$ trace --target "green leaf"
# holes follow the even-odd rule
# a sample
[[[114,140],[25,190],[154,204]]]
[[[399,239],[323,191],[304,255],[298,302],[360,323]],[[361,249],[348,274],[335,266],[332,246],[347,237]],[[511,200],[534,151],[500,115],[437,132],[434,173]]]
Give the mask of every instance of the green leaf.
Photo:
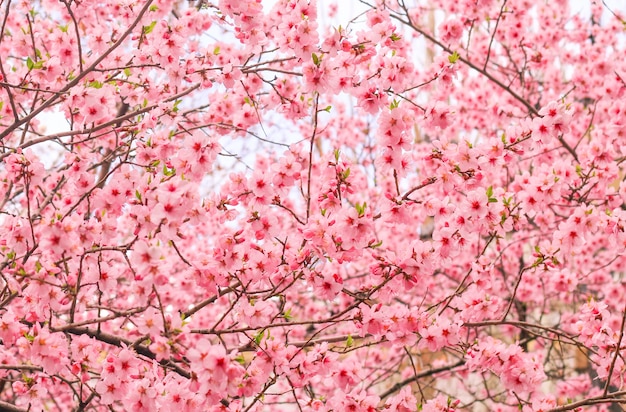
[[[174,168],[168,168],[164,163],[163,168],[163,175],[167,176],[167,177],[175,175],[176,171]]]
[[[496,203],[499,201],[495,198],[490,197],[488,200],[488,203]]]
[[[401,37],[395,33],[393,33],[390,37],[391,40],[395,42],[396,41],[401,40]]]
[[[312,53],[312,58],[315,65],[318,66],[320,65],[320,60],[318,56],[314,53]]]
[[[365,214],[365,210],[367,206],[367,204],[365,201],[363,204],[357,203],[356,202],[355,207],[360,217],[361,216]]]
[[[342,172],[342,179],[344,180],[348,179],[348,178],[350,175],[350,168],[348,168]]]
[[[242,354],[238,355],[233,359],[241,365],[245,365],[245,359]]]
[[[351,335],[348,335],[346,343],[346,347],[350,347],[353,346],[354,342],[354,341]]]
[[[103,84],[102,82],[95,80],[90,82],[86,85],[89,87],[92,87],[96,89],[98,89],[102,88]]]
[[[135,194],[136,198],[141,202],[142,201],[142,197],[141,193],[137,190],[136,189]]]
[[[154,26],[155,28],[157,22],[155,21],[153,21],[150,25],[146,26],[143,27],[143,30],[144,34],[148,34],[150,33],[154,30]]]
[[[219,46],[215,46],[215,49],[214,47],[213,53],[215,56],[219,55],[220,51],[220,47]]]
[[[458,60],[460,57],[460,56],[455,50],[449,57],[448,55],[448,59],[451,64],[455,64]]]
[[[289,309],[283,314],[283,318],[289,321],[292,319],[291,310],[291,308]]]
[[[334,152],[334,157],[336,162],[340,161],[339,160],[340,155],[340,151],[339,149],[335,149]]]
[[[390,105],[390,109],[392,110],[398,107],[399,105],[399,101],[398,101],[394,99]]]
[[[383,242],[383,240],[379,240],[378,242],[373,244],[369,245],[370,248],[375,249],[381,246],[382,246]]]
[[[493,194],[493,188],[494,187],[490,186],[486,189],[486,194],[488,198],[491,198]]]
[[[265,332],[266,331],[262,330],[256,336],[255,334],[254,340],[256,344],[256,345],[260,345],[261,342],[264,336]]]
[[[329,105],[330,106],[328,106],[322,110],[325,111],[329,113],[330,113],[330,112],[332,108],[333,107]]]
[[[132,73],[130,69],[129,68],[125,68],[123,72],[124,72],[124,74],[128,77],[130,77]]]
[[[149,11],[151,12],[155,12],[159,10],[158,6],[154,5],[152,5],[151,7],[150,5]]]
[[[32,70],[34,66],[34,62],[33,61],[29,56],[26,61],[27,67],[30,70]]]

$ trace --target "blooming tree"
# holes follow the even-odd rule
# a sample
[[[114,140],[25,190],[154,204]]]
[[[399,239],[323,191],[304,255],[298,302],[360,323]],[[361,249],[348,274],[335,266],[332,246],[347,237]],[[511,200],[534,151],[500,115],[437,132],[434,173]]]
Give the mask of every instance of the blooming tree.
[[[348,13],[323,0],[199,0],[3,0],[0,4],[0,409],[8,411],[561,411],[572,410],[617,411],[626,401],[626,182],[626,74],[624,14],[601,1],[461,0],[362,0]]]

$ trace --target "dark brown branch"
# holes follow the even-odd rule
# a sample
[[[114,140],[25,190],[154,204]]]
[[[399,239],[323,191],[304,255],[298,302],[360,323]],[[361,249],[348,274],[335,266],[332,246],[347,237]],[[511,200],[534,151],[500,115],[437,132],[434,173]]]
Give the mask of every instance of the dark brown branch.
[[[384,399],[391,395],[400,390],[405,386],[422,378],[434,375],[443,372],[449,371],[465,364],[465,360],[461,360],[453,364],[431,369],[420,373],[397,383],[379,397],[382,399]]]

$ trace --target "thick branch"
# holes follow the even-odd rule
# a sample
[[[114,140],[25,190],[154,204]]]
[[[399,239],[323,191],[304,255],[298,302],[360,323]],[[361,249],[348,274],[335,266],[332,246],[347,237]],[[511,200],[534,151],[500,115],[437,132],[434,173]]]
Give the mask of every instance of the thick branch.
[[[431,369],[420,373],[404,380],[395,384],[388,390],[381,395],[381,399],[384,399],[389,396],[402,389],[406,385],[416,381],[422,378],[434,375],[443,372],[449,371],[465,364],[465,360],[461,360],[453,364]]]

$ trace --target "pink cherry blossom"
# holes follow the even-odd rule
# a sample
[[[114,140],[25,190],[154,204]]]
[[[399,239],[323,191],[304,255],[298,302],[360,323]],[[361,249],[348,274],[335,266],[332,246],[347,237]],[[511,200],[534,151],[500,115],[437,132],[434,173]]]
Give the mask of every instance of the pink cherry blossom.
[[[169,411],[518,411],[611,410],[624,401],[626,340],[626,182],[626,75],[623,4],[616,1],[442,0],[386,1],[244,0],[194,1],[154,0],[3,1],[0,52],[0,374],[0,410]]]

